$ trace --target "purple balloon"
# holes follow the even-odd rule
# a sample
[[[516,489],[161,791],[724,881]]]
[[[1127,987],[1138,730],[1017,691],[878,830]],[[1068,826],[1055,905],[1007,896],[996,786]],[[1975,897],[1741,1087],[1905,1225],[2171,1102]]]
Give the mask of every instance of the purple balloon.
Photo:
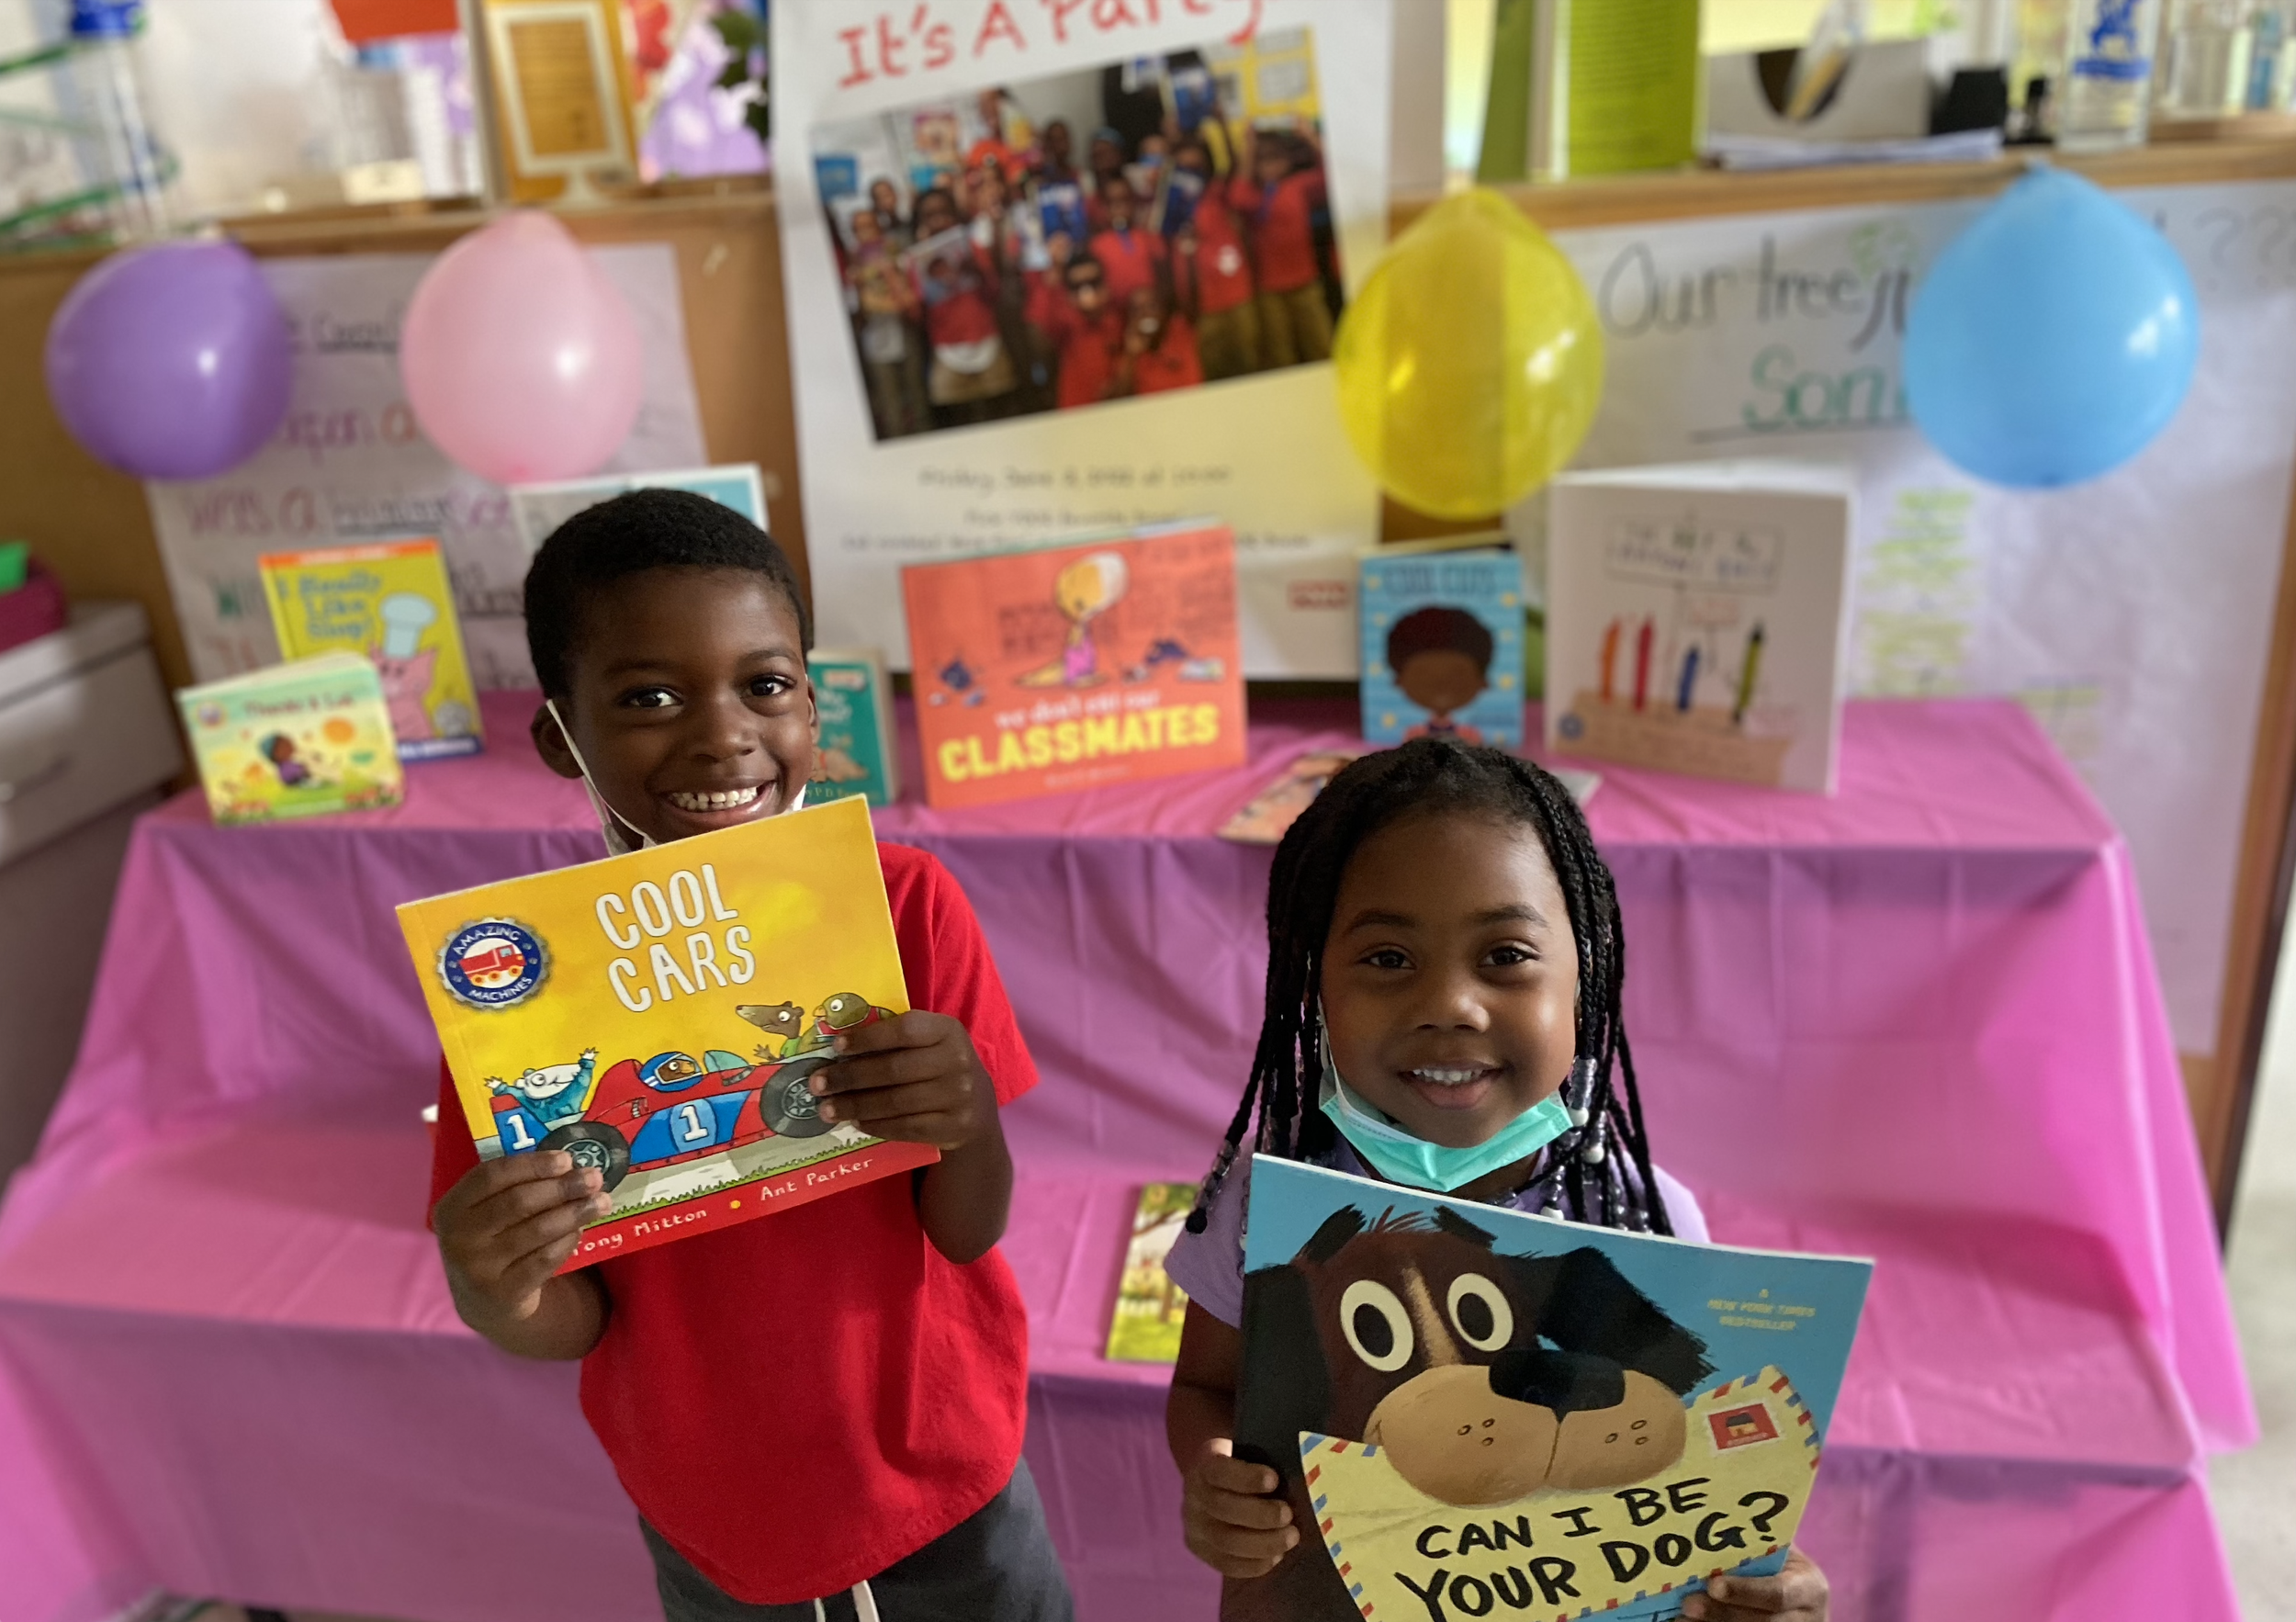
[[[276,431],[287,411],[292,389],[293,345],[287,319],[253,258],[234,243],[209,241],[168,242],[116,253],[99,263],[73,287],[51,321],[44,354],[50,400],[73,436],[96,457],[122,471],[147,479],[185,479],[212,477],[244,462]]]

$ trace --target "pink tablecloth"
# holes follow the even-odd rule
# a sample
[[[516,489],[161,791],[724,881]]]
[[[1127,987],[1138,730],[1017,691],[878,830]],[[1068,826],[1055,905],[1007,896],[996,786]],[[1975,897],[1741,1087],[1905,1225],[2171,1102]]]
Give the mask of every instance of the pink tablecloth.
[[[1816,800],[1611,771],[1594,804],[1594,829],[1616,872],[1631,943],[1627,1006],[1660,1159],[1701,1196],[1720,1239],[1872,1254],[1882,1261],[1805,1540],[1834,1572],[1839,1618],[2163,1616],[2228,1622],[2234,1613],[2195,1462],[2253,1436],[2198,1167],[2123,847],[2015,706],[1963,703],[1851,706],[1840,797]],[[190,799],[145,818],[129,856],[83,1053],[36,1160],[10,1188],[0,1226],[0,1622],[84,1622],[148,1586],[431,1622],[632,1622],[651,1604],[630,1510],[573,1408],[573,1370],[501,1358],[454,1322],[420,1221],[426,1151],[411,1117],[433,1088],[435,1053],[389,904],[597,854],[582,797],[531,760],[516,700],[489,701],[492,754],[418,769],[402,809],[261,830],[215,830]],[[898,806],[880,829],[934,850],[964,884],[983,918],[1047,1079],[1008,1119],[1022,1175],[1007,1247],[1032,1311],[1031,1457],[1087,1622],[1208,1614],[1211,1585],[1177,1543],[1176,1482],[1161,1444],[1161,1375],[1097,1357],[1133,1186],[1199,1172],[1234,1100],[1257,1020],[1266,854],[1208,835],[1289,754],[1347,724],[1338,706],[1262,704],[1248,770],[955,816]]]

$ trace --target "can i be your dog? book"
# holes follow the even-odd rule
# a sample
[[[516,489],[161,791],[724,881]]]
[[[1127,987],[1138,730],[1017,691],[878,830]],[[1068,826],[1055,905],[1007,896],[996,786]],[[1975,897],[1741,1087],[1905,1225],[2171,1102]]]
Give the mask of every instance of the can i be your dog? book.
[[[872,1139],[850,1123],[822,1121],[807,1082],[831,1057],[836,1034],[906,1011],[905,983],[866,803],[850,798],[586,864],[405,904],[397,912],[480,1157],[560,1151],[602,1172],[613,1209],[589,1226],[563,1270],[754,1219],[935,1161],[932,1148]]]
[[[1304,1540],[1267,1579],[1232,1587],[1227,1614],[1309,1622],[1405,1622],[1525,1613],[1540,1617],[1668,1618],[1713,1575],[1777,1571],[1807,1504],[1872,1272],[1870,1261],[1729,1248],[1572,1224],[1258,1155],[1252,1163],[1236,1452],[1278,1470]]]

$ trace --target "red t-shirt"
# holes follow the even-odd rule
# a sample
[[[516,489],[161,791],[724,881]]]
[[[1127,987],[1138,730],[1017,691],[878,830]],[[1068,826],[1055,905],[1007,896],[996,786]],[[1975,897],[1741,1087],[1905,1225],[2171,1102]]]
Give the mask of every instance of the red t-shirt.
[[[1325,195],[1321,171],[1298,171],[1266,190],[1248,184],[1238,188],[1236,202],[1249,212],[1251,236],[1260,290],[1273,293],[1291,292],[1313,283],[1321,274],[1314,245],[1311,213]]]
[[[1199,201],[1190,224],[1198,240],[1193,263],[1200,312],[1207,315],[1220,313],[1251,300],[1255,289],[1239,222],[1228,200],[1228,183],[1218,183],[1209,186]]]
[[[1089,249],[1104,268],[1109,305],[1121,312],[1133,291],[1154,286],[1159,267],[1165,264],[1167,251],[1164,239],[1137,226],[1126,231],[1106,230],[1092,237]]]
[[[1135,391],[1144,395],[1197,386],[1203,380],[1199,355],[1193,329],[1186,318],[1176,313],[1167,318],[1162,343],[1132,358]]]
[[[689,1561],[726,1593],[749,1605],[793,1605],[847,1590],[930,1542],[978,1511],[1006,1484],[1019,1459],[1026,1415],[1027,1334],[1023,1303],[1001,1253],[960,1267],[942,1257],[920,1226],[911,1178],[892,1177],[776,1214],[596,1265],[613,1309],[602,1339],[581,1363],[581,1406],[637,1509]],[[1005,1105],[1038,1078],[973,910],[955,881],[929,853],[884,843],[878,847],[911,1004],[961,1020]],[[443,1074],[433,1202],[478,1162],[448,1078]]]
[[[1121,320],[1105,308],[1095,318],[1085,318],[1069,293],[1047,281],[1033,291],[1028,313],[1030,321],[1057,349],[1056,405],[1063,410],[1097,403],[1106,398],[1114,369],[1114,353],[1120,341]]]
[[[970,261],[961,263],[954,277],[931,276],[929,265],[919,264],[915,272],[916,290],[925,309],[925,324],[929,340],[936,346],[970,344],[999,334],[995,300],[998,277],[993,259],[976,245],[968,243],[964,251]]]

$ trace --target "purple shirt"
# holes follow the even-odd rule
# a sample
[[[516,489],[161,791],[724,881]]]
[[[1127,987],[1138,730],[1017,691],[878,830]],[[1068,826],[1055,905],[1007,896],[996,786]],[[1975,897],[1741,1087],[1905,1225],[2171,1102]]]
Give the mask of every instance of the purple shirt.
[[[1183,1231],[1165,1259],[1165,1273],[1197,1303],[1231,1328],[1241,1328],[1244,1293],[1244,1219],[1248,1201],[1251,1164],[1249,1152],[1242,1153],[1212,1201],[1202,1233]],[[1694,1195],[1661,1168],[1654,1168],[1655,1179],[1678,1239],[1708,1243],[1708,1229]],[[1372,1175],[1344,1141],[1322,1164],[1329,1169],[1361,1177]],[[1546,1191],[1533,1188],[1513,1202],[1513,1209],[1538,1215],[1546,1205]]]

